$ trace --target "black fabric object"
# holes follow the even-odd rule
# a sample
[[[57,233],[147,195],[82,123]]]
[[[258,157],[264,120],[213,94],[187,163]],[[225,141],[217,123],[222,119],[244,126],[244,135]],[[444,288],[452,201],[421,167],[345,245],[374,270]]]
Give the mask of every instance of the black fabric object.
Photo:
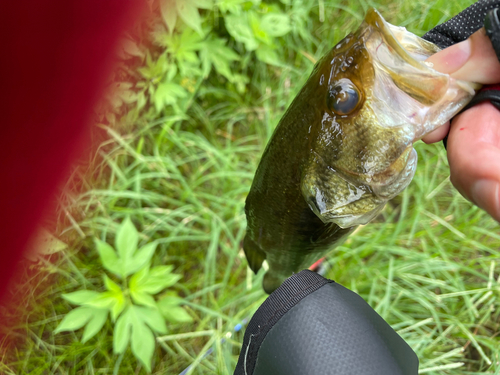
[[[489,11],[485,18],[484,25],[486,33],[490,40],[497,56],[497,58],[500,62],[500,27],[499,8],[494,9]]]
[[[435,44],[444,49],[452,45],[465,40],[471,35],[482,27],[484,23],[486,15],[490,10],[500,7],[500,0],[480,0],[449,20],[437,26],[425,34],[422,38]]]
[[[286,280],[282,286],[272,293],[254,315],[246,331],[239,359],[234,375],[298,375],[311,374],[334,375],[416,375],[418,371],[418,357],[408,345],[360,296],[336,283],[308,270],[304,270]]]

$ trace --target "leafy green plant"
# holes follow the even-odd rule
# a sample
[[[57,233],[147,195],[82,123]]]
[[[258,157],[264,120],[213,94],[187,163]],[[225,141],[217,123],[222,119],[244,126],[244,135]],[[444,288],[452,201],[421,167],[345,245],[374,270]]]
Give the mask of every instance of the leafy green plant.
[[[155,346],[154,333],[165,334],[167,330],[165,319],[171,322],[189,322],[193,320],[181,306],[183,300],[175,292],[169,291],[157,302],[153,296],[175,284],[182,276],[172,273],[173,265],[150,267],[151,260],[156,248],[156,242],[149,243],[138,249],[138,233],[130,218],[126,218],[118,228],[115,241],[116,250],[104,241],[95,238],[95,244],[103,266],[121,282],[121,286],[110,278],[107,274],[102,275],[106,292],[83,290],[61,295],[70,303],[79,306],[68,313],[53,332],[74,331],[85,327],[81,340],[83,344],[93,337],[104,327],[109,315],[115,326],[113,332],[113,349],[115,354],[122,354],[130,343],[133,354],[150,373],[151,362]]]
[[[195,98],[203,96],[202,84],[212,76],[232,90],[242,95],[246,92],[250,81],[249,69],[253,70],[257,66],[265,69],[267,64],[282,68],[291,57],[284,58],[285,47],[293,49],[297,41],[311,39],[307,25],[309,19],[310,7],[304,7],[301,1],[266,2],[259,0],[156,0],[150,2],[152,20],[136,35],[129,35],[123,39],[119,54],[122,61],[121,72],[114,80],[107,99],[109,104],[101,117],[114,126],[122,115],[132,122],[136,121],[141,110],[146,117],[157,117],[163,115],[186,115]],[[295,38],[293,44],[286,38],[290,33]]]
[[[239,15],[240,12],[233,12],[225,17],[226,26],[228,31],[235,40],[244,44],[247,51],[255,51],[257,59],[267,64],[280,66],[282,64],[276,51],[280,43],[274,38],[283,37],[291,31],[290,17],[279,10],[279,8],[267,6],[260,4],[256,9],[252,9]]]

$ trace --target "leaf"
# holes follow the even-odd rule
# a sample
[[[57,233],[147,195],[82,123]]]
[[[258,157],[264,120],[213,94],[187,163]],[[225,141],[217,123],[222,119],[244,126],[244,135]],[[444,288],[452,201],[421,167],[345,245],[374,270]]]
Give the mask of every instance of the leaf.
[[[232,15],[225,17],[225,21],[226,27],[230,35],[237,41],[244,44],[246,49],[250,51],[257,49],[258,45],[253,32],[249,25],[247,13],[243,15]]]
[[[167,71],[166,76],[166,81],[172,81],[176,75],[178,70],[176,64],[172,64]]]
[[[180,275],[171,273],[173,266],[170,265],[166,266],[159,266],[151,269],[148,275],[144,280],[140,282],[137,287],[141,292],[145,292],[150,294],[154,294],[158,293],[164,289],[175,284],[182,276]]]
[[[81,291],[71,292],[73,293],[62,294],[62,297],[72,304],[81,305],[86,303],[92,300],[98,296],[99,294],[98,292],[86,290],[79,290]]]
[[[173,266],[169,265],[165,266],[159,266],[151,269],[149,274],[148,281],[146,282],[144,290],[152,294],[155,294],[166,288],[167,288],[173,285],[182,278],[182,275],[171,273]]]
[[[138,270],[142,268],[149,263],[155,251],[157,246],[157,242],[151,242],[140,248],[134,256],[131,263],[129,267],[131,273],[135,273]]]
[[[102,308],[111,309],[112,307],[116,302],[115,293],[113,292],[102,292],[104,293],[99,293],[95,298],[85,303],[86,306],[90,306],[98,308]]]
[[[68,247],[68,245],[60,240],[54,236],[48,231],[42,228],[37,234],[35,242],[38,249],[38,253],[42,255],[48,255],[60,252]]]
[[[183,30],[180,34],[176,33],[163,39],[164,44],[167,48],[167,52],[173,56],[177,62],[177,64],[173,64],[169,66],[169,70],[172,70],[172,65],[178,65],[181,70],[188,63],[193,63],[190,65],[198,66],[200,62],[196,53],[198,51],[202,48],[204,44],[203,37],[191,29],[188,28]],[[166,81],[171,81],[173,77],[172,72],[168,72]]]
[[[124,353],[129,342],[131,342],[132,352],[137,359],[141,362],[149,373],[151,370],[151,361],[155,346],[155,341],[154,336],[151,330],[146,324],[148,322],[152,324],[158,323],[158,316],[155,316],[154,312],[150,311],[152,309],[138,307],[133,305],[128,307],[126,311],[118,320],[114,332],[113,341],[114,353]],[[163,331],[164,326],[164,322],[159,328]]]
[[[280,37],[285,35],[291,31],[290,19],[287,15],[278,13],[271,13],[263,16],[260,23],[260,28],[266,32],[269,35],[273,37]]]
[[[242,4],[247,0],[220,0],[217,2],[217,6],[221,12],[225,14],[225,13],[229,12],[238,15],[243,11],[243,9]]]
[[[250,11],[248,14],[249,25],[250,25],[252,31],[255,38],[268,45],[273,45],[273,41],[270,35],[268,34],[266,30],[262,28],[261,21],[262,21],[260,17],[256,12]]]
[[[133,306],[130,306],[118,319],[116,323],[115,328],[113,332],[113,350],[115,354],[120,354],[124,352],[129,342],[130,338],[130,332],[132,325],[132,321],[131,312]]]
[[[115,303],[112,307],[111,312],[111,316],[114,322],[116,319],[121,313],[124,310],[126,301],[122,293],[119,298],[118,296]]]
[[[115,242],[115,246],[120,257],[122,265],[122,276],[125,277],[129,275],[128,269],[128,265],[133,254],[137,249],[138,238],[138,234],[136,229],[129,217],[127,217],[121,224],[118,229],[116,235]]]
[[[153,307],[157,306],[156,305],[156,303],[154,299],[150,294],[143,292],[141,292],[131,291],[131,296],[133,300],[136,304]]]
[[[161,14],[170,35],[174,31],[177,19],[176,0],[160,0],[160,6]]]
[[[179,16],[185,23],[188,26],[197,32],[198,34],[203,35],[201,24],[201,18],[198,10],[196,6],[192,0],[184,0],[176,2],[176,6],[177,12]]]
[[[104,275],[104,282],[105,286],[109,291],[117,293],[122,293],[122,289],[113,281],[106,275]]]
[[[150,269],[148,273],[150,278],[151,277],[157,278],[160,277],[165,277],[169,275],[173,270],[174,266],[172,265],[159,265],[161,266],[152,267],[154,268]]]
[[[143,91],[142,91],[137,94],[137,109],[139,109],[139,110],[143,108],[147,102],[146,96],[145,95]]]
[[[70,311],[63,319],[54,331],[55,335],[56,334],[63,331],[73,331],[78,329],[84,326],[89,320],[92,316],[92,307],[79,307]]]
[[[246,89],[246,86],[249,80],[248,76],[240,74],[234,74],[233,82],[235,83],[237,91],[241,94],[245,93]]]
[[[118,290],[111,291],[100,293],[93,299],[85,303],[85,305],[97,308],[111,310],[111,316],[114,321],[120,314],[124,310],[126,301],[122,290],[118,288]]]
[[[268,46],[264,45],[261,45],[256,51],[256,55],[259,60],[263,62],[271,65],[280,66],[282,65],[280,61],[278,56],[274,50]]]
[[[213,6],[213,1],[211,0],[191,0],[197,8],[204,9],[211,9]]]
[[[167,70],[169,66],[167,58],[166,53],[160,55],[157,60],[153,60],[149,51],[146,51],[146,66],[136,69],[142,76],[148,80],[157,82]]]
[[[82,338],[82,342],[85,343],[102,329],[106,321],[108,313],[106,309],[100,309],[92,307],[78,307],[67,314],[55,330],[54,333],[56,334],[62,331],[73,331],[82,327],[86,324]]]
[[[161,82],[158,86],[153,98],[156,110],[159,112],[163,109],[164,105],[175,104],[178,98],[182,98],[187,96],[187,92],[182,86],[169,82]]]
[[[142,363],[148,372],[151,372],[151,362],[155,346],[155,340],[152,331],[148,328],[144,322],[138,318],[133,321],[131,342],[132,352],[137,359]]]
[[[147,306],[156,307],[156,303],[153,297],[148,293],[143,290],[142,286],[146,282],[149,275],[149,265],[132,276],[129,286],[131,296],[135,303]]]
[[[82,343],[86,342],[100,331],[104,325],[107,319],[108,311],[104,309],[93,309],[94,312],[92,318],[88,322],[84,330],[82,338]]]
[[[142,305],[153,307],[157,307],[154,299],[151,295],[156,294],[168,287],[176,283],[181,277],[181,275],[171,273],[173,266],[169,265],[167,266],[159,266],[149,270],[149,266],[144,268],[131,277],[129,287],[130,293],[135,303]]]
[[[178,306],[163,306],[163,308],[161,308],[162,315],[169,321],[175,323],[188,323],[193,321],[193,319],[182,307]]]
[[[225,46],[225,40],[221,39],[213,39],[206,40],[200,53],[202,61],[205,78],[209,74],[212,66],[214,66],[217,72],[232,82],[234,78],[231,69],[229,65],[231,61],[239,60],[239,56],[231,49]]]
[[[121,41],[121,45],[120,46],[123,51],[125,54],[122,53],[121,55],[126,58],[128,56],[127,55],[131,56],[140,57],[142,60],[145,56],[145,53],[139,48],[135,41],[132,40],[128,38],[126,38]]]
[[[149,265],[147,265],[147,266],[143,268],[138,272],[133,275],[130,280],[129,286],[130,290],[136,290],[147,278],[149,274]]]
[[[115,87],[114,93],[112,94],[111,101],[113,105],[117,108],[124,103],[128,103],[129,104],[135,102],[137,97],[137,93],[130,89],[134,86],[128,82],[117,82],[113,84]]]
[[[149,262],[155,251],[157,244],[154,242],[146,245],[137,250],[138,236],[138,232],[128,216],[120,225],[116,234],[115,242],[118,253],[118,255],[110,245],[102,241],[95,239],[96,246],[102,260],[104,267],[121,278],[125,278],[135,272]],[[104,278],[108,290],[113,290],[117,292],[122,289],[109,279]],[[185,93],[180,85],[181,95]]]
[[[183,299],[177,296],[175,292],[168,294],[157,302],[157,306],[164,317],[171,322],[176,323],[185,323],[192,322],[193,318],[181,307],[179,306],[183,301]]]
[[[29,243],[28,247],[25,253],[24,252],[25,257],[32,261],[36,261],[39,256],[46,255],[50,255],[61,251],[67,248],[67,244],[61,241],[51,234],[50,232],[43,228],[40,228],[37,232],[33,238]]]
[[[142,318],[147,325],[154,331],[158,333],[165,334],[167,333],[167,329],[165,321],[158,308],[155,303],[154,308],[138,307],[140,313]]]
[[[109,271],[121,277],[121,263],[118,259],[117,255],[113,248],[107,243],[96,238],[94,239],[96,247],[104,267]]]
[[[167,292],[165,296],[161,298],[158,302],[159,305],[160,303],[162,307],[173,306],[177,306],[183,303],[185,299],[178,297],[177,293],[173,292]]]
[[[111,310],[111,315],[114,322],[116,319],[123,310],[125,306],[125,297],[122,290],[119,285],[114,282],[106,275],[104,275],[104,282],[106,287],[109,291],[107,295],[111,300],[110,306]]]

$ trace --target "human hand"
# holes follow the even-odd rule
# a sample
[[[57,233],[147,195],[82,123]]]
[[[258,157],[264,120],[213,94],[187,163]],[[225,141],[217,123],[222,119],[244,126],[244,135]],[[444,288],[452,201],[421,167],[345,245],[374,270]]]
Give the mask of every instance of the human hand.
[[[424,143],[432,143],[440,141],[448,134],[447,150],[452,183],[462,195],[486,211],[496,220],[500,222],[500,112],[489,102],[484,102],[471,108],[452,119],[451,124],[448,122],[423,138]],[[443,50],[426,60],[432,62],[436,70],[449,74],[455,78],[485,84],[500,83],[500,64],[490,41],[483,28],[476,32],[468,39]]]

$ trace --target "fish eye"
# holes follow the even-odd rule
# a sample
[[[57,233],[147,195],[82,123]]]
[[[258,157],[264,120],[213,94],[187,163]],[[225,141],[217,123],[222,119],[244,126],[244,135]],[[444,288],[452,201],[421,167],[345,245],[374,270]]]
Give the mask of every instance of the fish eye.
[[[357,107],[360,101],[361,96],[357,87],[348,79],[343,78],[331,85],[327,97],[327,104],[330,109],[334,112],[339,115],[347,115],[353,112]]]

